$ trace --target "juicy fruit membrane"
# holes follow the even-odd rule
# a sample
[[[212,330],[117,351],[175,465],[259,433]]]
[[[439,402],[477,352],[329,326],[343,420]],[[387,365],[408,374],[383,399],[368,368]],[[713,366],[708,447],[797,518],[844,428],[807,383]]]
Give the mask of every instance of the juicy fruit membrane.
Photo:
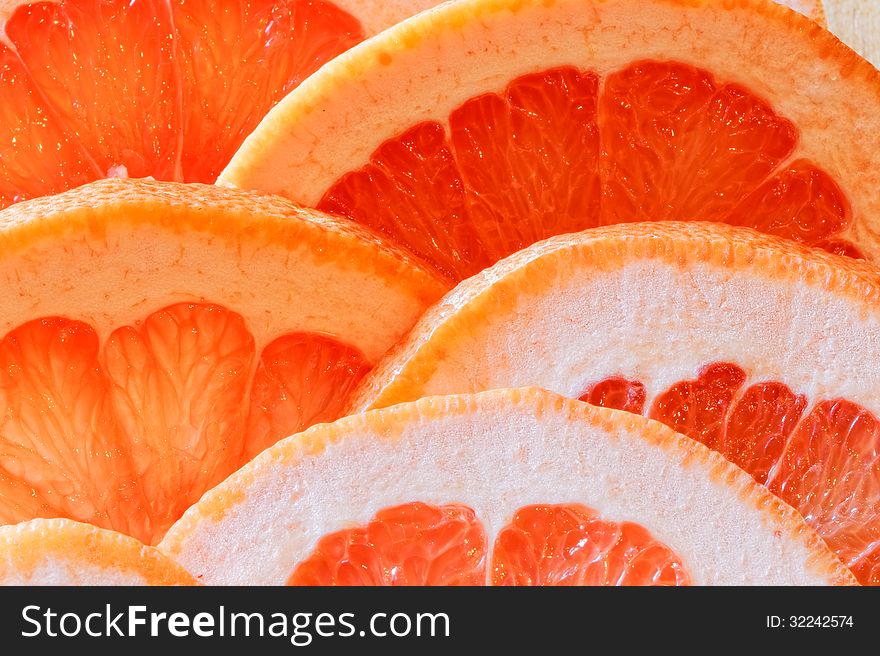
[[[485,581],[486,535],[472,508],[450,505],[439,508],[420,503],[411,503],[382,510],[363,528],[348,529],[321,538],[311,556],[297,566],[287,583],[291,585],[480,585]]]
[[[152,544],[203,493],[278,439],[341,415],[349,394],[375,361],[445,287],[372,236],[315,213],[305,213],[279,200],[203,186],[107,180],[61,196],[16,205],[0,214],[4,227],[0,276],[10,293],[1,307],[7,332],[0,342],[0,402],[5,411],[0,427],[0,523],[13,523],[38,517],[66,517],[121,531]],[[351,289],[358,289],[363,299],[351,299]]]
[[[451,504],[439,508],[420,503],[410,503],[380,511],[365,528],[347,529],[321,538],[311,556],[297,566],[287,585],[484,585],[487,580],[487,548],[485,531],[471,508]],[[681,563],[669,548],[655,541],[645,528],[629,522],[620,524],[601,520],[594,511],[576,503],[550,506],[529,506],[517,510],[510,524],[500,530],[493,549],[490,581],[491,585],[688,585],[689,578]]]
[[[743,226],[856,257],[875,256],[872,219],[880,204],[873,192],[880,180],[865,170],[880,144],[865,142],[860,125],[877,125],[878,72],[817,25],[766,0],[681,2],[664,0],[564,0],[552,3],[466,0],[438,8],[388,30],[338,61],[331,62],[271,111],[220,176],[221,183],[275,192],[375,228],[448,276],[460,281],[517,250],[550,236],[615,223],[646,220],[710,220]],[[344,143],[323,141],[321,134],[346,133]]]
[[[532,384],[596,404],[649,416],[721,453],[782,499],[797,509],[864,583],[880,583],[880,401],[876,362],[880,362],[880,293],[876,267],[744,230],[717,224],[666,223],[616,226],[550,239],[505,260],[460,285],[425,316],[356,392],[354,409],[383,407],[433,394],[461,393]]]
[[[502,529],[497,539],[493,557],[492,585],[584,585],[599,586],[622,585],[688,585],[691,579],[676,554],[664,544],[657,542],[643,526],[630,522],[617,523],[602,520],[595,511],[580,505],[569,504],[553,506],[532,506],[518,510],[510,524]]]
[[[880,584],[880,560],[877,521],[880,468],[876,452],[880,439],[880,423],[874,413],[846,399],[826,399],[816,402],[806,414],[807,399],[778,382],[766,382],[745,386],[746,372],[735,365],[718,363],[704,367],[696,380],[677,383],[657,397],[649,415],[713,448],[750,473],[775,494],[800,510],[808,522],[819,528],[825,538],[847,562],[863,583]]]
[[[264,349],[251,385],[245,456],[249,459],[277,441],[283,432],[285,436],[298,432],[314,424],[342,417],[346,401],[355,386],[372,367],[359,350],[327,336],[305,333],[295,333],[276,340]],[[290,375],[293,370],[299,375]]]
[[[0,153],[0,207],[25,198],[52,193],[103,177],[126,176],[193,182],[212,182],[238,147],[271,107],[323,63],[360,41],[365,35],[358,20],[325,0],[226,0],[207,2],[144,0],[65,0],[24,4],[9,12],[0,43]]]
[[[152,542],[204,491],[275,441],[315,423],[340,417],[348,392],[370,367],[361,352],[322,335],[296,333],[284,336],[266,346],[255,374],[256,347],[242,316],[215,304],[175,304],[149,315],[140,326],[117,327],[103,346],[89,324],[56,317],[37,319],[10,332],[0,343],[0,402],[6,410],[2,426],[4,476],[0,480],[0,521],[11,523],[38,516],[74,517],[113,528]],[[299,344],[291,357],[265,364],[286,341]]]
[[[799,515],[717,454],[660,424],[631,414],[600,408],[535,389],[499,390],[471,396],[429,398],[324,424],[277,443],[203,497],[170,530],[159,546],[205,583],[385,585],[536,584],[702,584],[847,583],[855,580]]]
[[[204,3],[197,0],[64,0],[32,3],[13,0],[0,7],[0,206],[64,190],[105,177],[150,177],[169,181],[213,182],[242,142],[272,106],[326,62],[369,36],[436,2],[421,0],[213,0]]]
[[[599,77],[573,68],[553,69],[515,79],[503,94],[485,94],[464,104],[450,115],[448,140],[440,123],[423,123],[380,147],[365,168],[346,175],[328,190],[317,207],[369,226],[403,244],[444,273],[461,280],[532,243],[552,235],[629,221],[709,218],[856,255],[856,247],[836,237],[852,224],[849,202],[829,175],[806,160],[793,161],[775,173],[793,154],[797,141],[796,128],[743,88],[718,84],[710,73],[679,63],[644,62],[606,77],[601,95]]]
[[[185,570],[154,548],[148,547],[130,537],[89,525],[62,519],[37,519],[11,526],[0,526],[0,585],[186,585],[196,585],[196,581]]]

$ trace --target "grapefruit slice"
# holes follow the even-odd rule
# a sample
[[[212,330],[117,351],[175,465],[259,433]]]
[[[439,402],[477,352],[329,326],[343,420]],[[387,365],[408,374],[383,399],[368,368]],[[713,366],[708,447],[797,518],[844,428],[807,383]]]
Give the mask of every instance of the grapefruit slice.
[[[830,34],[797,13],[766,0],[489,0],[462,0],[425,12],[388,30],[327,65],[276,106],[243,145],[218,180],[223,184],[277,193],[372,226],[451,277],[461,279],[542,238],[601,225],[640,220],[711,220],[746,226],[844,254],[878,257],[879,173],[873,163],[880,148],[880,73]],[[326,139],[327,134],[346,134],[346,139]]]
[[[174,520],[203,493],[268,445],[313,423],[337,418],[353,385],[443,291],[446,285],[364,230],[277,199],[201,185],[107,179],[61,195],[20,203],[0,212],[0,403],[0,523],[13,523],[38,517],[66,517],[126,533],[154,544]]]
[[[195,585],[196,581],[182,568],[154,548],[146,546],[131,537],[85,524],[62,519],[37,519],[15,525],[0,527],[0,585],[141,585],[162,586]]]
[[[55,2],[4,1],[0,3],[0,207],[23,199],[56,192],[104,177],[149,176],[164,180],[212,183],[243,140],[277,101],[325,62],[373,33],[430,3],[314,0],[62,0]]]
[[[381,407],[426,396],[529,385],[540,386],[565,395],[654,417],[723,454],[801,512],[864,583],[880,583],[880,292],[877,267],[747,230],[720,225],[667,222],[614,226],[549,239],[511,257],[460,285],[424,316],[410,334],[355,394],[355,408]]]
[[[208,584],[604,584],[835,584],[852,582],[852,577],[799,515],[721,456],[655,422],[627,413],[593,406],[535,389],[494,391],[472,396],[434,397],[321,425],[275,445],[207,494],[173,526],[159,547]]]

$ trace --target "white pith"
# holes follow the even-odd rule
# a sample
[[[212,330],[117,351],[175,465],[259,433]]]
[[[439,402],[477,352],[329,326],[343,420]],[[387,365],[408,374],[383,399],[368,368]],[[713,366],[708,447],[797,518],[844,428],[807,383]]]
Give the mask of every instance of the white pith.
[[[679,261],[659,256],[613,256],[604,261],[590,250],[595,243],[607,243],[602,230],[552,238],[498,264],[454,289],[415,327],[398,351],[381,363],[355,402],[360,410],[437,394],[467,393],[506,387],[537,386],[577,399],[594,383],[615,375],[642,382],[647,390],[646,408],[674,383],[695,378],[706,365],[727,361],[745,369],[748,385],[773,380],[808,398],[808,408],[820,400],[845,398],[880,416],[880,352],[880,308],[870,298],[873,285],[865,287],[865,303],[853,298],[848,289],[829,289],[820,273],[794,280],[773,270],[809,270],[806,261],[754,245],[744,247],[740,258],[768,256],[766,266],[726,265],[687,254],[699,252],[717,238],[748,240],[755,233],[718,227],[704,229],[678,224],[694,234],[683,238]],[[613,229],[622,245],[628,237],[645,241],[653,229],[650,224],[634,224]]]
[[[610,410],[585,420],[547,402],[544,393],[525,393],[521,401],[505,392],[481,396],[465,412],[445,409],[446,399],[429,400],[438,406],[407,421],[395,420],[394,412],[406,406],[389,409],[386,421],[365,422],[355,417],[338,440],[319,452],[284,456],[284,442],[259,457],[253,464],[205,496],[201,504],[233,499],[220,516],[193,506],[158,545],[206,584],[284,584],[298,562],[310,554],[321,535],[365,523],[381,508],[418,500],[431,504],[462,503],[472,507],[486,528],[489,545],[519,507],[539,503],[584,503],[611,521],[636,521],[678,554],[696,584],[820,584],[829,582],[829,572],[818,566],[815,537],[792,512],[784,521],[769,508],[778,508],[746,476],[695,444],[697,454],[683,446],[645,439],[645,430],[667,430],[655,423],[629,414],[623,421],[607,421]]]
[[[180,583],[189,578],[177,566],[154,548],[148,547],[126,535],[66,519],[41,519],[0,527],[0,586],[30,585],[89,586],[101,585],[116,586],[140,586],[153,584],[163,568]]]
[[[14,571],[0,581],[2,585],[16,586],[29,585],[54,586],[143,586],[148,584],[137,572],[117,570],[87,564],[74,560],[67,560],[60,554],[46,554],[45,559],[30,571]]]
[[[145,320],[150,313],[177,302],[216,303],[242,315],[259,348],[283,334],[300,331],[324,333],[360,349],[373,362],[411,326],[425,307],[413,294],[418,291],[394,278],[381,276],[352,260],[350,266],[316,252],[306,240],[296,246],[189,230],[182,245],[182,232],[151,225],[133,226],[123,220],[91,235],[87,231],[36,241],[25,250],[6,254],[0,261],[0,336],[36,317],[59,316],[85,321],[94,327],[103,342],[113,329]],[[370,261],[373,246],[365,246],[363,256]]]
[[[655,396],[679,381],[695,378],[705,365],[723,361],[737,364],[747,372],[748,384],[779,380],[812,401],[843,397],[880,415],[880,368],[866,364],[880,362],[880,314],[807,284],[775,280],[747,270],[735,272],[704,263],[682,267],[656,260],[631,262],[609,272],[573,267],[541,295],[522,294],[508,311],[485,315],[485,319],[442,344],[442,358],[428,339],[413,357],[398,368],[403,380],[393,379],[378,383],[413,400],[421,396],[533,385],[576,398],[591,384],[617,374],[644,383],[649,393],[647,408]],[[415,385],[405,378],[412,365],[437,357],[431,376]],[[454,313],[447,322],[454,329],[458,317]]]

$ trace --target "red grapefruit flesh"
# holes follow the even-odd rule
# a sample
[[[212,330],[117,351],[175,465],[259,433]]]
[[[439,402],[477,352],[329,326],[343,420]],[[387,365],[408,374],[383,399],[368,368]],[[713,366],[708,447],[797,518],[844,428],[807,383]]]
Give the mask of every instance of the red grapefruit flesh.
[[[150,177],[172,181],[213,182],[240,144],[276,102],[324,63],[365,38],[359,20],[326,0],[223,0],[216,2],[141,0],[64,0],[17,5],[1,25],[5,39],[0,44],[0,174],[0,207],[27,198],[53,193],[105,177]]]
[[[288,581],[288,585],[482,585],[485,580],[486,535],[471,509],[460,506],[433,507],[422,503],[411,503],[381,510],[366,527],[346,530],[321,538],[313,554],[298,565]]]

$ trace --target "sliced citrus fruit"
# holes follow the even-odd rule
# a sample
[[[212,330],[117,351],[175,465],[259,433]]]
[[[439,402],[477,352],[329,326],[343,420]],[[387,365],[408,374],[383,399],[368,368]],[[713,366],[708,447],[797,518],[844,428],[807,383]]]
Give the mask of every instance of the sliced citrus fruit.
[[[656,422],[632,414],[593,406],[535,388],[425,399],[324,424],[277,443],[203,497],[169,531],[159,547],[207,584],[499,584],[838,584],[855,580],[802,518],[718,454]]]
[[[213,182],[242,141],[280,98],[330,59],[361,41],[364,37],[411,14],[429,3],[311,0],[61,0],[57,2],[23,2],[14,0],[0,3],[0,207],[19,200],[60,191],[103,177],[150,176],[163,180]]]
[[[162,586],[195,585],[196,581],[182,568],[153,547],[146,546],[135,539],[119,533],[64,519],[36,519],[11,526],[0,526],[0,585],[143,585]]]
[[[14,523],[36,517],[66,517],[125,532],[151,544],[199,496],[275,440],[339,415],[354,384],[444,290],[446,285],[371,234],[348,223],[293,207],[284,200],[204,186],[108,179],[56,196],[20,203],[0,212],[0,277],[5,292],[0,300],[0,482],[0,523]]]
[[[395,26],[329,64],[280,102],[245,142],[218,180],[223,184],[274,192],[376,228],[449,276],[461,280],[522,247],[549,236],[612,223],[643,220],[711,220],[741,225],[845,254],[875,258],[880,252],[875,216],[880,215],[880,175],[873,163],[880,146],[880,73],[826,31],[799,14],[766,0],[464,0],[444,5]],[[346,134],[346,139],[325,139],[327,134]]]
[[[803,514],[864,583],[880,583],[880,313],[880,277],[874,265],[832,255],[749,230],[708,223],[665,222],[613,226],[552,238],[514,255],[460,285],[427,314],[355,395],[355,408],[381,407],[434,394],[460,393],[533,384],[571,397],[651,416],[722,453]]]

